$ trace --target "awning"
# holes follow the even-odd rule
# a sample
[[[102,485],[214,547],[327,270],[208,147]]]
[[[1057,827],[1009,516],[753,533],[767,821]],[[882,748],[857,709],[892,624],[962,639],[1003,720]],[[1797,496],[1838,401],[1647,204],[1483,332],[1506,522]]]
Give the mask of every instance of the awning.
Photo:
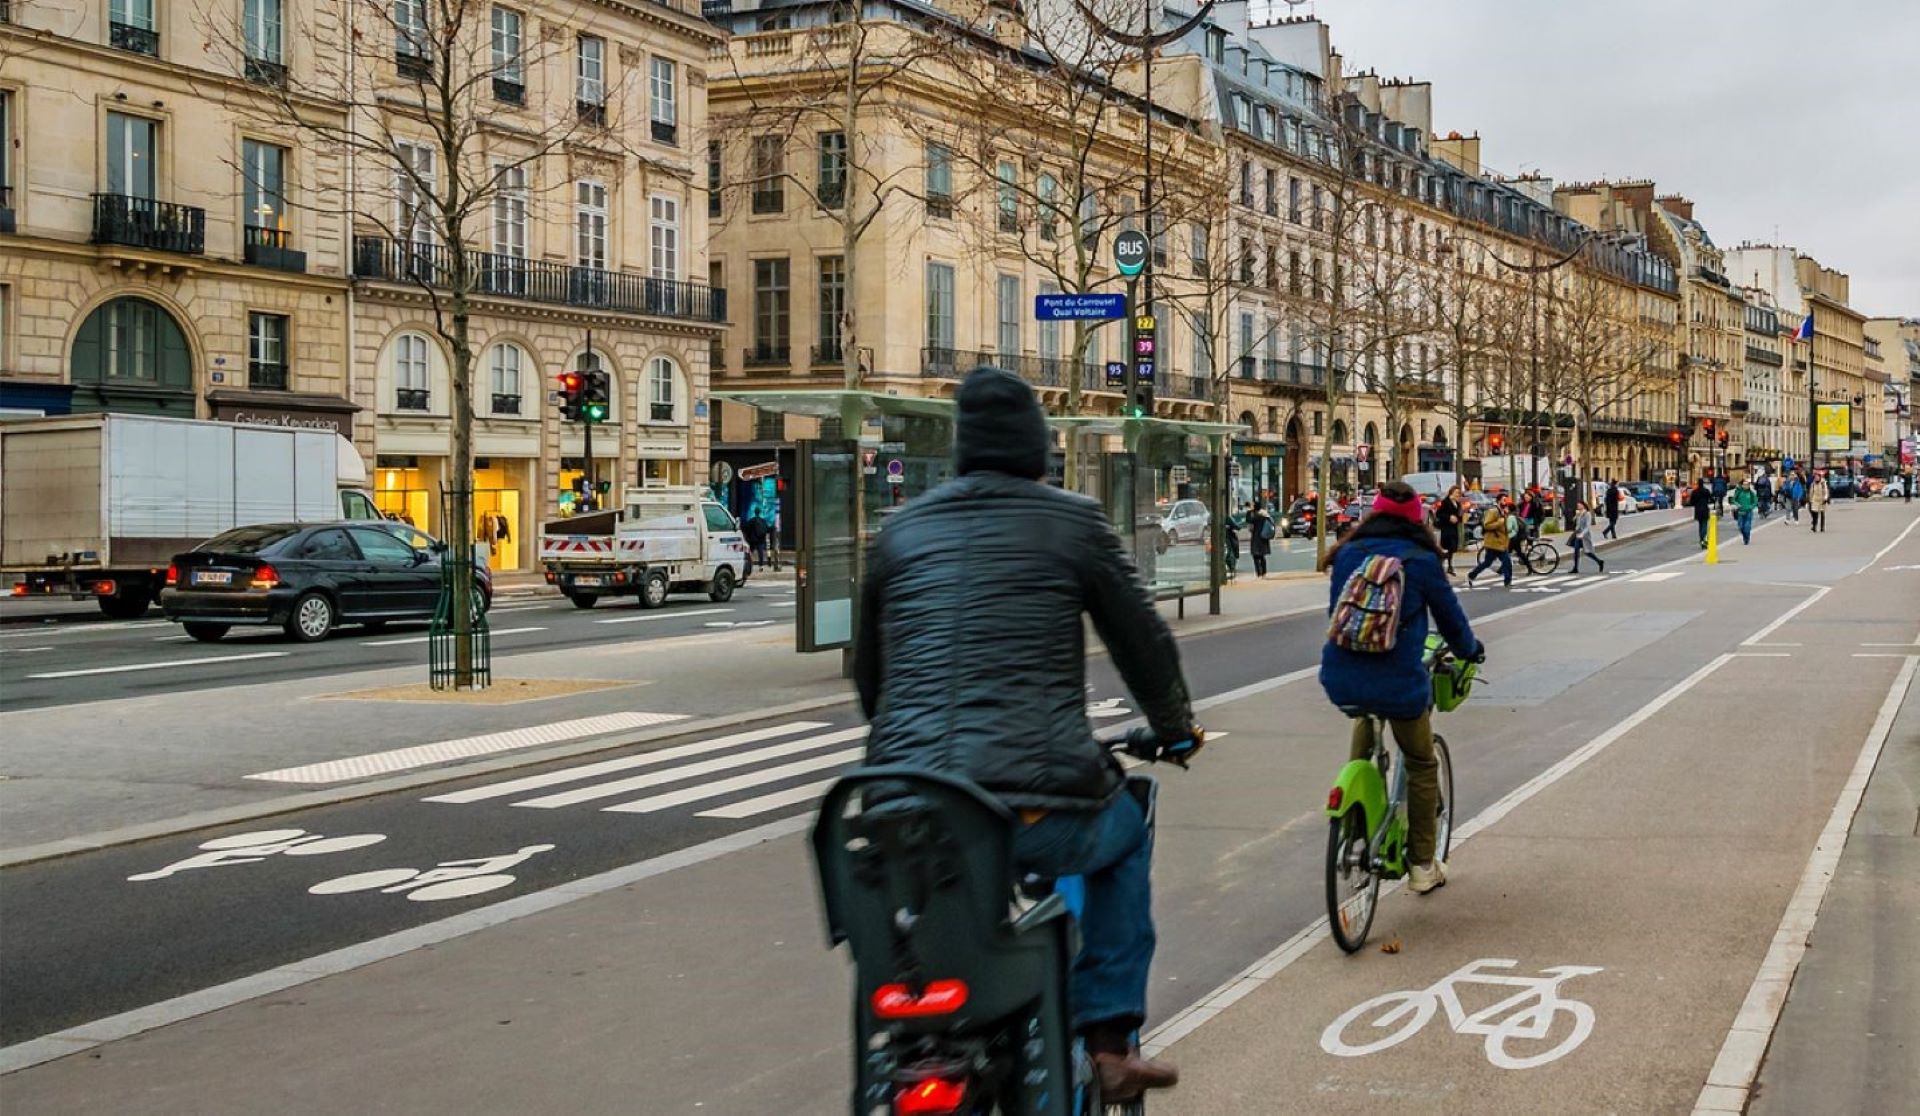
[[[854,403],[866,415],[905,415],[935,417],[951,417],[956,407],[952,399],[903,396],[867,391],[836,389],[795,389],[791,390],[756,390],[712,392],[713,399],[741,404],[776,413],[822,418],[837,418],[843,414],[848,403]]]

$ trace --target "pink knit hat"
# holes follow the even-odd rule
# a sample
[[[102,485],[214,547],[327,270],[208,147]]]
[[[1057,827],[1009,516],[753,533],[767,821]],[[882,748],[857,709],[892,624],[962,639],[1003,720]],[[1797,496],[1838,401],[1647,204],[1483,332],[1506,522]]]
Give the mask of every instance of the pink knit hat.
[[[1372,507],[1373,512],[1397,516],[1417,524],[1425,523],[1421,499],[1416,494],[1405,501],[1397,501],[1390,498],[1385,492],[1380,492],[1374,499]]]

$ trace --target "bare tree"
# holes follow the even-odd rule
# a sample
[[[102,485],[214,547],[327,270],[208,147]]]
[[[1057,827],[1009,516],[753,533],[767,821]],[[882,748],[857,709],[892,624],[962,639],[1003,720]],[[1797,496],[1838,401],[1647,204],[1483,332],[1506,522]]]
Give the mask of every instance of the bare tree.
[[[380,235],[378,249],[363,253],[356,238],[356,270],[416,285],[432,312],[435,331],[451,352],[451,484],[445,528],[453,555],[452,619],[455,688],[472,688],[479,681],[474,652],[475,591],[472,564],[473,385],[475,357],[470,328],[476,300],[495,295],[522,297],[551,277],[535,273],[523,254],[483,252],[472,244],[499,204],[526,207],[531,195],[572,185],[563,163],[592,163],[612,185],[630,163],[621,135],[626,85],[607,81],[609,42],[559,18],[542,15],[538,34],[516,35],[505,50],[490,24],[495,6],[485,0],[353,0],[347,4],[319,7],[310,21],[272,29],[276,37],[312,43],[310,71],[291,69],[264,55],[260,28],[248,25],[229,8],[203,10],[199,19],[215,51],[252,78],[258,93],[228,99],[235,113],[293,138],[318,156],[315,164],[348,167],[342,188],[313,204]],[[529,106],[538,126],[513,126],[502,120],[497,103],[526,97],[527,76],[564,54],[556,70],[573,76],[559,104]],[[569,302],[611,298],[609,273],[585,265],[565,272]]]
[[[1367,249],[1357,257],[1353,270],[1360,342],[1357,370],[1360,385],[1377,399],[1384,412],[1387,439],[1393,449],[1383,468],[1377,446],[1371,448],[1376,457],[1375,468],[1388,475],[1411,470],[1411,464],[1401,459],[1398,431],[1421,407],[1435,407],[1444,396],[1440,379],[1415,356],[1418,344],[1431,351],[1422,305],[1423,268],[1413,252],[1412,220],[1377,198],[1363,203],[1367,211],[1363,219]]]
[[[1608,280],[1582,267],[1561,284],[1545,349],[1553,397],[1570,408],[1576,421],[1575,476],[1584,480],[1592,448],[1594,419],[1628,405],[1671,381],[1653,366],[1657,347],[1637,329],[1635,293],[1630,286]]]
[[[1435,263],[1420,274],[1421,301],[1435,345],[1434,367],[1444,388],[1432,405],[1452,423],[1457,470],[1469,447],[1467,428],[1500,393],[1500,371],[1516,346],[1517,332],[1524,324],[1519,314],[1520,302],[1505,272],[1489,260],[1482,244],[1454,236],[1436,245]]]

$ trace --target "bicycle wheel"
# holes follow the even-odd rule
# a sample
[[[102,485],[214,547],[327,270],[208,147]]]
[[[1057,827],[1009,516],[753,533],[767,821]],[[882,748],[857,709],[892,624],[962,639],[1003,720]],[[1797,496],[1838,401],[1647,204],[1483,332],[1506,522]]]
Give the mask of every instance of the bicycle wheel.
[[[1528,559],[1535,572],[1542,576],[1552,575],[1557,568],[1560,557],[1556,547],[1542,539],[1532,544],[1528,551]]]
[[[1380,878],[1373,865],[1370,848],[1370,830],[1364,808],[1356,804],[1342,816],[1330,819],[1326,871],[1326,893],[1329,923],[1333,938],[1344,952],[1354,953],[1363,947],[1376,911]]]
[[[1434,749],[1437,762],[1437,773],[1440,789],[1439,815],[1437,821],[1435,850],[1437,858],[1443,861],[1449,860],[1450,846],[1455,809],[1454,782],[1449,749],[1444,738],[1436,732],[1434,739]]]

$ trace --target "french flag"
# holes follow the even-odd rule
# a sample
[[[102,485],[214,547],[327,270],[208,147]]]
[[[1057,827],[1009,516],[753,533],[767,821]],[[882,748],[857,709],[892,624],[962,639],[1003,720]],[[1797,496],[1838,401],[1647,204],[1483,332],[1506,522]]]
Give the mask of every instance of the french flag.
[[[1811,340],[1814,335],[1814,315],[1809,311],[1794,336],[1794,340]]]

